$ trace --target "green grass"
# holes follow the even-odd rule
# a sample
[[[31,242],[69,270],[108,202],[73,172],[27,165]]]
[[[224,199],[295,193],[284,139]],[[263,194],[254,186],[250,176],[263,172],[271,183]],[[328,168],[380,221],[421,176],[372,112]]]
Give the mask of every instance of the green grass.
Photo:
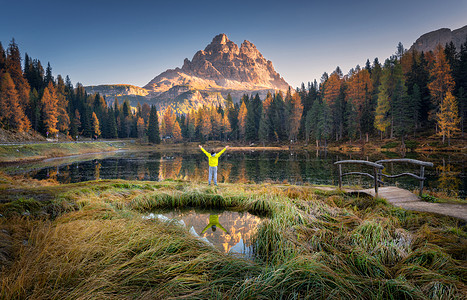
[[[321,192],[305,186],[222,184],[220,189],[182,181],[144,182],[117,180],[106,180],[64,185],[24,187],[26,197],[0,206],[0,250],[1,298],[94,299],[152,298],[161,299],[324,299],[461,299],[466,296],[467,262],[467,242],[466,225],[452,218],[406,211],[392,206],[381,200],[335,192]],[[143,220],[142,216],[153,209],[189,208],[245,211],[265,217],[253,236],[254,260],[248,260],[223,253],[191,235],[185,228],[156,220]],[[22,216],[22,212],[55,210],[55,214]],[[45,201],[35,199],[45,188],[53,198]]]

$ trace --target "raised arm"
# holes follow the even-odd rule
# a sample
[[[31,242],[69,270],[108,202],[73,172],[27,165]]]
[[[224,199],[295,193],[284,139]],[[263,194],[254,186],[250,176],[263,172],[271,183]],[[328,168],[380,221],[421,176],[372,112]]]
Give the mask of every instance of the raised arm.
[[[227,149],[228,148],[230,147],[228,146],[225,147],[225,148],[220,151],[220,152],[216,154],[216,157],[220,157]]]
[[[200,144],[199,147],[206,156],[210,157],[211,156],[210,153],[208,153]]]

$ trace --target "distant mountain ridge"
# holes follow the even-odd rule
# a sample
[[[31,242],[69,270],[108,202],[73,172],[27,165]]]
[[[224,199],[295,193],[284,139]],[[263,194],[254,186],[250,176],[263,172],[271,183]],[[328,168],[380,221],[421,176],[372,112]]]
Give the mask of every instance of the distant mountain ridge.
[[[438,44],[444,46],[452,41],[455,46],[457,51],[459,51],[462,44],[466,42],[467,38],[467,26],[451,31],[451,29],[443,28],[424,34],[417,39],[411,47],[410,50],[416,50],[422,52],[434,51]]]
[[[268,92],[282,91],[286,92],[290,86],[275,70],[271,61],[265,59],[253,43],[245,40],[239,47],[224,34],[219,34],[213,38],[212,42],[203,50],[198,51],[193,57],[191,61],[186,58],[181,68],[169,69],[157,76],[142,88],[130,85],[109,85],[87,86],[86,90],[91,93],[98,92],[108,98],[129,98],[134,106],[137,101],[156,104],[160,110],[170,105],[179,113],[187,113],[191,108],[195,109],[203,105],[223,105],[225,97],[230,93],[234,100],[238,100],[244,94],[259,94],[263,99]]]

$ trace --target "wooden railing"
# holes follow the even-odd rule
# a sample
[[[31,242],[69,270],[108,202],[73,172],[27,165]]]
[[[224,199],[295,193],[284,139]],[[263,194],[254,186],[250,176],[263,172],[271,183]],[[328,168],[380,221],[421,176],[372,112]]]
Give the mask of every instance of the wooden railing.
[[[367,161],[361,160],[344,160],[342,161],[338,161],[334,163],[334,164],[338,165],[339,169],[339,188],[342,188],[342,177],[348,175],[362,175],[367,176],[373,179],[374,180],[375,192],[376,196],[378,193],[378,183],[380,182],[379,177],[380,170],[384,169],[384,166],[383,166],[379,164]],[[342,164],[359,164],[366,165],[374,168],[374,175],[368,174],[369,173],[358,172],[354,172],[342,173]]]
[[[395,178],[403,176],[410,176],[419,180],[420,184],[420,196],[422,196],[423,189],[425,177],[424,176],[425,167],[433,167],[433,163],[427,162],[411,159],[387,159],[385,160],[380,160],[375,162],[371,162],[362,160],[348,160],[338,161],[333,163],[339,166],[339,188],[342,188],[342,177],[348,175],[362,175],[370,177],[374,180],[375,194],[378,195],[378,188],[379,184],[384,184],[381,180],[383,176],[387,178]],[[395,175],[391,175],[383,174],[382,171],[385,167],[381,164],[385,164],[386,163],[409,163],[421,166],[420,167],[420,175],[413,174],[407,172]],[[374,176],[368,173],[360,172],[352,172],[342,173],[342,164],[356,164],[365,165],[373,168],[374,172]]]
[[[429,162],[427,162],[411,159],[388,159],[384,160],[379,160],[375,162],[379,164],[388,163],[408,163],[420,166],[420,175],[418,175],[411,173],[407,173],[409,172],[393,175],[387,175],[380,172],[380,179],[383,176],[387,178],[395,178],[403,176],[410,176],[419,180],[420,187],[420,191],[419,193],[420,197],[422,196],[424,185],[424,180],[426,179],[424,176],[425,171],[425,167],[433,167],[433,163]]]

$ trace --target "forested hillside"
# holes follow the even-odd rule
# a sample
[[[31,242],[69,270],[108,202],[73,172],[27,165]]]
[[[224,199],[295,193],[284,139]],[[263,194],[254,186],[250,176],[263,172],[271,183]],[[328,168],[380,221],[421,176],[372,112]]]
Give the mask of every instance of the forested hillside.
[[[170,105],[165,111],[157,112],[155,107],[146,103],[132,108],[127,100],[121,103],[113,99],[106,99],[98,94],[88,94],[80,83],[73,85],[69,77],[54,76],[49,62],[45,69],[40,61],[24,54],[24,64],[17,44],[13,39],[5,50],[0,42],[0,120],[2,128],[19,132],[34,130],[45,136],[53,136],[59,132],[74,138],[80,135],[87,137],[120,138],[133,137],[157,143],[164,139],[174,141],[238,140],[245,142],[283,142],[296,141],[315,142],[325,146],[328,141],[342,141],[373,138],[397,138],[403,140],[407,137],[437,133],[444,142],[449,142],[454,135],[463,133],[466,116],[467,90],[467,41],[457,50],[452,43],[426,53],[406,50],[400,43],[395,54],[382,63],[376,58],[372,63],[368,60],[363,67],[357,66],[345,75],[339,67],[330,74],[324,72],[319,83],[315,81],[302,86],[295,91],[289,90],[285,95],[281,92],[267,95],[265,99],[260,99],[259,95],[244,95],[240,103],[234,104],[229,95],[224,106],[199,108],[183,115],[176,115]]]

